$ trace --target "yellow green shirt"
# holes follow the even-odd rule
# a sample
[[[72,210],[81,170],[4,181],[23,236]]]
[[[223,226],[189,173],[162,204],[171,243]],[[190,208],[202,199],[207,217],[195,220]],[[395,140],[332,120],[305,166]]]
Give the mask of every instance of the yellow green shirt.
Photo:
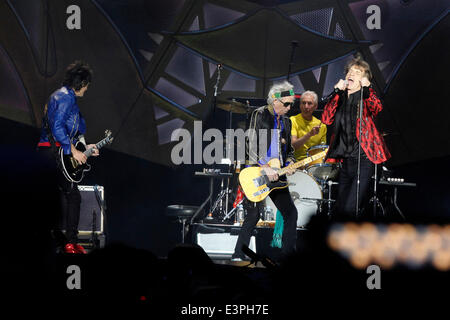
[[[311,131],[314,126],[318,126],[322,122],[313,116],[311,121],[304,119],[301,113],[297,115],[290,117],[292,124],[292,128],[291,132],[292,136],[296,136],[297,138],[301,138],[306,134]],[[322,124],[319,132],[317,135],[313,136],[302,146],[298,149],[295,150],[294,155],[297,161],[306,158],[306,153],[309,148],[316,145],[321,145],[326,144],[326,136],[327,128],[325,124]]]

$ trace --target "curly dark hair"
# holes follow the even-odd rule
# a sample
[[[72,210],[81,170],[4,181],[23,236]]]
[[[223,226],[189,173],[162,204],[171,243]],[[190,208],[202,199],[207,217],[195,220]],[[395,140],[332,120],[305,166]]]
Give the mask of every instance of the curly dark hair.
[[[89,84],[92,80],[93,72],[89,65],[83,62],[77,60],[71,64],[67,67],[63,83],[63,85],[71,88],[77,91]]]
[[[358,52],[350,62],[346,65],[345,69],[344,74],[347,74],[351,67],[355,66],[358,67],[364,71],[365,75],[368,79],[369,80],[371,80],[372,76],[372,71],[371,73],[370,65],[364,60],[363,59],[362,54]]]

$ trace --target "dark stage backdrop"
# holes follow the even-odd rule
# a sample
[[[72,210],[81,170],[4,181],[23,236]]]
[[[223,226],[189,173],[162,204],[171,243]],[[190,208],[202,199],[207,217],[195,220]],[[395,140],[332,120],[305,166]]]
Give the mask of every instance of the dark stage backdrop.
[[[214,86],[217,78],[217,64],[222,64],[223,68],[218,88],[218,99],[223,100],[231,97],[264,98],[271,84],[284,78],[288,72],[292,41],[298,41],[292,62],[290,79],[298,93],[313,89],[320,96],[327,95],[342,75],[343,66],[358,50],[370,64],[374,75],[373,84],[384,103],[384,110],[378,117],[378,128],[388,135],[386,139],[393,155],[391,165],[400,164],[449,155],[448,125],[449,111],[443,106],[448,99],[446,74],[441,70],[448,70],[448,1],[386,0],[311,0],[297,1],[257,0],[253,1],[193,0],[148,1],[144,0],[0,0],[0,116],[36,127],[40,126],[43,106],[50,93],[59,87],[66,66],[77,58],[89,62],[96,74],[85,98],[80,99],[80,107],[88,123],[87,139],[97,140],[106,128],[112,129],[116,139],[110,149],[164,165],[171,165],[170,150],[174,146],[170,134],[177,128],[193,129],[193,121],[212,118]],[[431,137],[422,130],[417,130],[417,126],[433,128]],[[226,120],[219,117],[207,125],[216,126]],[[78,17],[79,30],[67,27]],[[430,122],[424,121],[425,116],[431,118]]]

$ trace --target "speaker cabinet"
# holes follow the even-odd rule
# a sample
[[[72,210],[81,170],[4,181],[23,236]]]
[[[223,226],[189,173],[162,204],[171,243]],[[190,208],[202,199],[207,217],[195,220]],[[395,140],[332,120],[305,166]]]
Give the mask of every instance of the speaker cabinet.
[[[91,234],[93,230],[98,234],[104,234],[104,205],[100,205],[104,203],[104,186],[93,186],[79,185],[78,187],[80,191],[82,201],[81,199],[80,217],[78,229],[79,231],[79,235],[84,235]]]

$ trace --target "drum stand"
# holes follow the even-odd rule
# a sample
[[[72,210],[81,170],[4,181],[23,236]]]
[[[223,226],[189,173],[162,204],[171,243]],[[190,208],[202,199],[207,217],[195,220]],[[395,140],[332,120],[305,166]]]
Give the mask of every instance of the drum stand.
[[[224,190],[224,181],[222,178],[221,187],[221,191],[211,212],[214,212],[220,201],[220,210],[225,213],[225,217],[221,220],[224,221],[231,216],[236,208],[234,208],[228,213],[229,199],[229,195],[232,193],[232,189],[230,187],[230,175],[226,179],[226,187]],[[231,153],[231,148],[235,148],[234,147],[233,141],[229,139],[226,139],[225,149],[224,151],[224,155],[227,156]],[[229,124],[228,129],[232,130],[233,126],[233,112],[230,108],[229,113]],[[231,161],[231,159],[227,158],[228,162],[228,174],[232,174],[231,172],[236,170]],[[248,100],[247,102],[247,108],[248,106]],[[222,203],[225,201],[225,205]],[[235,102],[235,99],[232,100]],[[248,111],[247,114],[248,116]],[[225,196],[225,200],[224,199]]]
[[[228,203],[229,193],[232,191],[227,187],[228,188],[224,189],[224,182],[222,178],[221,187],[221,191],[217,197],[217,198],[211,210],[211,213],[215,213],[213,212],[219,207],[220,212],[227,212],[228,208]],[[224,197],[225,199],[225,209],[224,206]]]
[[[369,203],[373,203],[373,218],[376,218],[377,208],[378,207],[380,208],[383,216],[385,216],[385,211],[382,204],[378,198],[377,195],[377,186],[378,182],[377,177],[377,169],[378,165],[376,164],[375,163],[374,174],[374,192],[373,196],[369,201]]]
[[[245,200],[243,199],[237,203],[236,207],[235,207],[228,212],[226,214],[222,220],[222,222],[231,217],[237,209],[240,204]],[[235,216],[235,222],[234,220],[235,224],[237,221],[236,214]]]
[[[332,185],[337,184],[338,184],[338,182],[334,182],[330,180],[329,179],[327,183],[328,185],[328,214],[329,218],[331,215],[332,207],[331,209],[332,203],[332,202],[336,201],[331,199],[332,193],[331,194],[332,189]]]
[[[232,166],[230,162],[228,165],[228,170],[227,175],[226,177],[222,177],[221,182],[221,190],[219,194],[218,195],[216,200],[212,206],[209,217],[209,219],[213,219],[212,215],[217,208],[219,208],[219,212],[227,214],[228,210],[229,202],[229,196],[232,192],[232,189],[230,187],[230,179],[233,174],[229,171],[232,171]],[[226,182],[226,187],[224,184],[224,179]]]
[[[332,209],[332,203],[336,201],[331,198],[332,196],[332,185],[335,185],[339,183],[337,182],[333,182],[332,180],[328,180],[328,175],[325,179],[320,181],[322,193],[326,188],[328,185],[328,199],[321,199],[318,203],[318,207],[319,213],[322,213],[322,203],[327,202],[327,213],[328,217],[331,217]]]
[[[196,176],[200,176],[209,177],[210,181],[209,186],[209,195],[193,215],[190,222],[192,224],[197,217],[208,202],[210,202],[210,211],[208,215],[212,218],[212,212],[213,204],[212,204],[214,192],[214,179],[219,178],[228,177],[232,174],[226,173],[221,173],[220,170],[212,170],[214,171],[208,170],[210,171],[196,172],[195,173]]]

